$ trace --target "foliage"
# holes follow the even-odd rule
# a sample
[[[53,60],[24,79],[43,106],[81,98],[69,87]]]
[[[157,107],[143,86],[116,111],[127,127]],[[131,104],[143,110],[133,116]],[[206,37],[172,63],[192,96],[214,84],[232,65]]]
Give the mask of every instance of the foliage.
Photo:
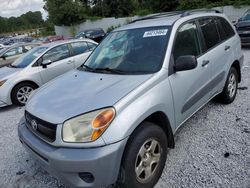
[[[41,36],[44,36],[55,35],[54,26],[54,25],[50,20],[46,20],[43,25],[43,28],[41,28]]]
[[[42,20],[42,15],[40,11],[32,12],[31,11],[24,14],[19,17],[14,17],[6,18],[0,17],[0,33],[11,32],[19,31],[22,30],[33,29],[41,27],[44,23],[43,18]]]
[[[79,23],[85,20],[86,8],[85,4],[81,3],[83,2],[79,0],[44,0],[45,2],[45,4],[44,9],[48,11],[49,15],[49,19],[55,24],[58,25],[63,25],[70,26],[70,25]]]
[[[180,9],[189,9],[204,8],[208,8],[220,6],[232,5],[238,7],[244,5],[250,5],[250,0],[180,0],[177,8]]]
[[[107,33],[111,32],[112,31],[117,28],[121,27],[121,25],[119,23],[117,26],[113,26],[113,25],[107,29]]]
[[[75,36],[77,34],[77,30],[76,26],[72,25],[71,27],[70,25],[70,32],[72,36]]]
[[[153,13],[159,12],[163,12],[175,10],[185,10],[199,8],[209,8],[217,6],[233,5],[238,7],[242,5],[250,5],[250,0],[43,0],[45,3],[44,9],[48,12],[49,16],[47,21],[43,21],[42,17],[41,12],[28,12],[24,14],[19,17],[15,17],[7,18],[0,17],[0,33],[13,32],[17,31],[30,29],[43,28],[42,32],[43,34],[54,33],[54,25],[61,25],[72,26],[84,21],[84,20],[88,19],[93,21],[94,20],[105,17],[117,17],[132,16],[136,15],[141,16]]]

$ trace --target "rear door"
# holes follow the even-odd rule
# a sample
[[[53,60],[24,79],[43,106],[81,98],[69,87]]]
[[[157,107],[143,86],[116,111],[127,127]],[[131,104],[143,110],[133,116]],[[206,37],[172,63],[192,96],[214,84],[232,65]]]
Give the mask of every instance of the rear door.
[[[74,56],[74,63],[76,68],[83,64],[87,58],[90,54],[91,52],[88,46],[87,42],[81,41],[79,42],[75,42],[71,43],[72,51],[72,52]]]
[[[219,20],[216,18],[207,18],[203,19],[200,19],[199,22],[201,30],[201,31],[204,41],[205,48],[204,53],[206,53],[208,57],[209,63],[211,66],[211,70],[212,72],[211,77],[211,81],[209,84],[210,91],[212,96],[216,95],[222,89],[224,84],[223,81],[227,74],[225,70],[226,67],[228,62],[232,58],[231,55],[231,47],[227,40],[227,37],[222,33],[221,28]],[[228,32],[230,31],[225,31]]]
[[[65,73],[66,72],[75,68],[74,61],[74,57],[71,56],[68,44],[65,44],[58,46],[51,49],[43,55],[40,61],[40,62],[48,60],[50,60],[52,63],[45,68],[44,69],[41,65],[40,68],[40,72],[43,82],[45,83],[56,77]]]
[[[218,52],[216,52],[220,54],[218,61],[212,63],[212,73],[215,78],[219,76],[219,75],[223,75],[223,79],[221,79],[217,86],[214,88],[212,92],[214,93],[222,91],[223,88],[225,83],[225,80],[227,76],[229,67],[230,67],[234,60],[234,52],[233,54],[234,49],[233,48],[238,45],[233,43],[235,43],[233,36],[235,36],[235,32],[227,20],[221,17],[217,17],[219,18],[216,18],[216,23],[217,27],[220,37],[220,43],[218,47]]]
[[[192,21],[184,24],[177,30],[175,42],[173,48],[172,55],[173,65],[180,56],[191,55],[196,56],[198,64],[196,68],[191,70],[184,71],[178,72],[174,72],[169,78],[173,94],[175,107],[176,121],[176,125],[179,125],[193,113],[201,106],[208,101],[210,97],[210,93],[207,86],[211,78],[211,68],[210,64],[207,64],[208,57],[206,54],[202,54],[202,44],[200,40],[199,29],[196,22]]]

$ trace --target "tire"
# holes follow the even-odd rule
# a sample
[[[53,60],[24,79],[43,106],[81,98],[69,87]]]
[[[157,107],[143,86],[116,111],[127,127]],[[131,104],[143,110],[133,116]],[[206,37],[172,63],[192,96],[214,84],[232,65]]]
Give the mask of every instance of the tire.
[[[121,167],[120,172],[120,176],[117,183],[116,187],[131,188],[152,188],[158,181],[161,175],[165,165],[167,154],[167,139],[166,135],[163,130],[158,126],[152,123],[148,122],[143,122],[135,131],[130,138],[127,144],[123,158]],[[151,176],[147,176],[146,174],[150,174],[151,172]],[[137,173],[135,172],[137,168]],[[139,172],[141,168],[141,173]]]
[[[233,67],[231,67],[229,73],[227,77],[226,83],[222,92],[219,96],[219,100],[221,103],[228,104],[232,103],[235,99],[237,93],[239,77],[237,70]]]
[[[26,83],[21,83],[15,86],[12,90],[11,95],[11,99],[13,104],[19,106],[24,106],[26,103],[28,99],[30,94],[37,88],[37,86],[31,83],[25,82]],[[21,95],[23,95],[23,99],[22,100]]]

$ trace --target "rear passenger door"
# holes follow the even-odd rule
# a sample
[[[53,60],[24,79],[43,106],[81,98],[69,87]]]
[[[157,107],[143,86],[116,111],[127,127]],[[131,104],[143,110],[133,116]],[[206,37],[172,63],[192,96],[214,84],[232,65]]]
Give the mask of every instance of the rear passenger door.
[[[212,74],[216,77],[219,75],[224,75],[217,87],[215,87],[213,93],[222,91],[223,88],[225,84],[225,80],[227,76],[229,68],[233,62],[234,60],[234,54],[231,52],[235,50],[233,48],[238,45],[233,43],[236,41],[232,37],[235,36],[235,32],[227,20],[221,17],[217,17],[219,18],[216,18],[216,23],[217,27],[220,37],[220,44],[218,50],[221,53],[222,57],[215,63],[213,63],[212,68]]]
[[[90,54],[91,52],[88,46],[87,42],[84,42],[80,41],[82,42],[77,42],[71,43],[72,51],[74,58],[75,68],[76,68],[83,64],[87,58]]]
[[[227,28],[222,28],[222,26],[220,22],[220,19],[216,18],[207,18],[203,19],[200,19],[199,22],[204,43],[205,47],[204,52],[208,56],[208,60],[212,70],[211,81],[209,84],[209,88],[212,96],[213,96],[219,93],[223,88],[225,77],[227,76],[226,67],[227,67],[229,62],[232,57],[230,51],[231,53],[231,46],[226,35],[228,34],[226,33],[231,31],[229,31],[224,30]]]
[[[176,60],[181,56],[190,55],[196,56],[198,64],[196,68],[191,70],[184,71],[178,72],[174,72],[169,78],[173,94],[175,107],[176,121],[176,125],[180,125],[183,121],[193,114],[198,108],[208,101],[211,96],[207,85],[210,81],[211,75],[211,66],[207,63],[208,57],[206,54],[202,54],[202,47],[200,39],[199,30],[195,21],[193,22],[186,23],[179,28],[176,37],[172,52],[172,58],[175,64]]]

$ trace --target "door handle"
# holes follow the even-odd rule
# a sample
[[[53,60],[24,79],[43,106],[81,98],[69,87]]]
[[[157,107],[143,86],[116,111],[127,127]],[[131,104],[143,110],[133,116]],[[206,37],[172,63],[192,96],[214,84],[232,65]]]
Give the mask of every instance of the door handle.
[[[204,60],[202,63],[202,67],[206,67],[205,66],[210,63],[210,61],[208,60]]]
[[[229,46],[225,46],[225,51],[227,51],[232,47]]]

